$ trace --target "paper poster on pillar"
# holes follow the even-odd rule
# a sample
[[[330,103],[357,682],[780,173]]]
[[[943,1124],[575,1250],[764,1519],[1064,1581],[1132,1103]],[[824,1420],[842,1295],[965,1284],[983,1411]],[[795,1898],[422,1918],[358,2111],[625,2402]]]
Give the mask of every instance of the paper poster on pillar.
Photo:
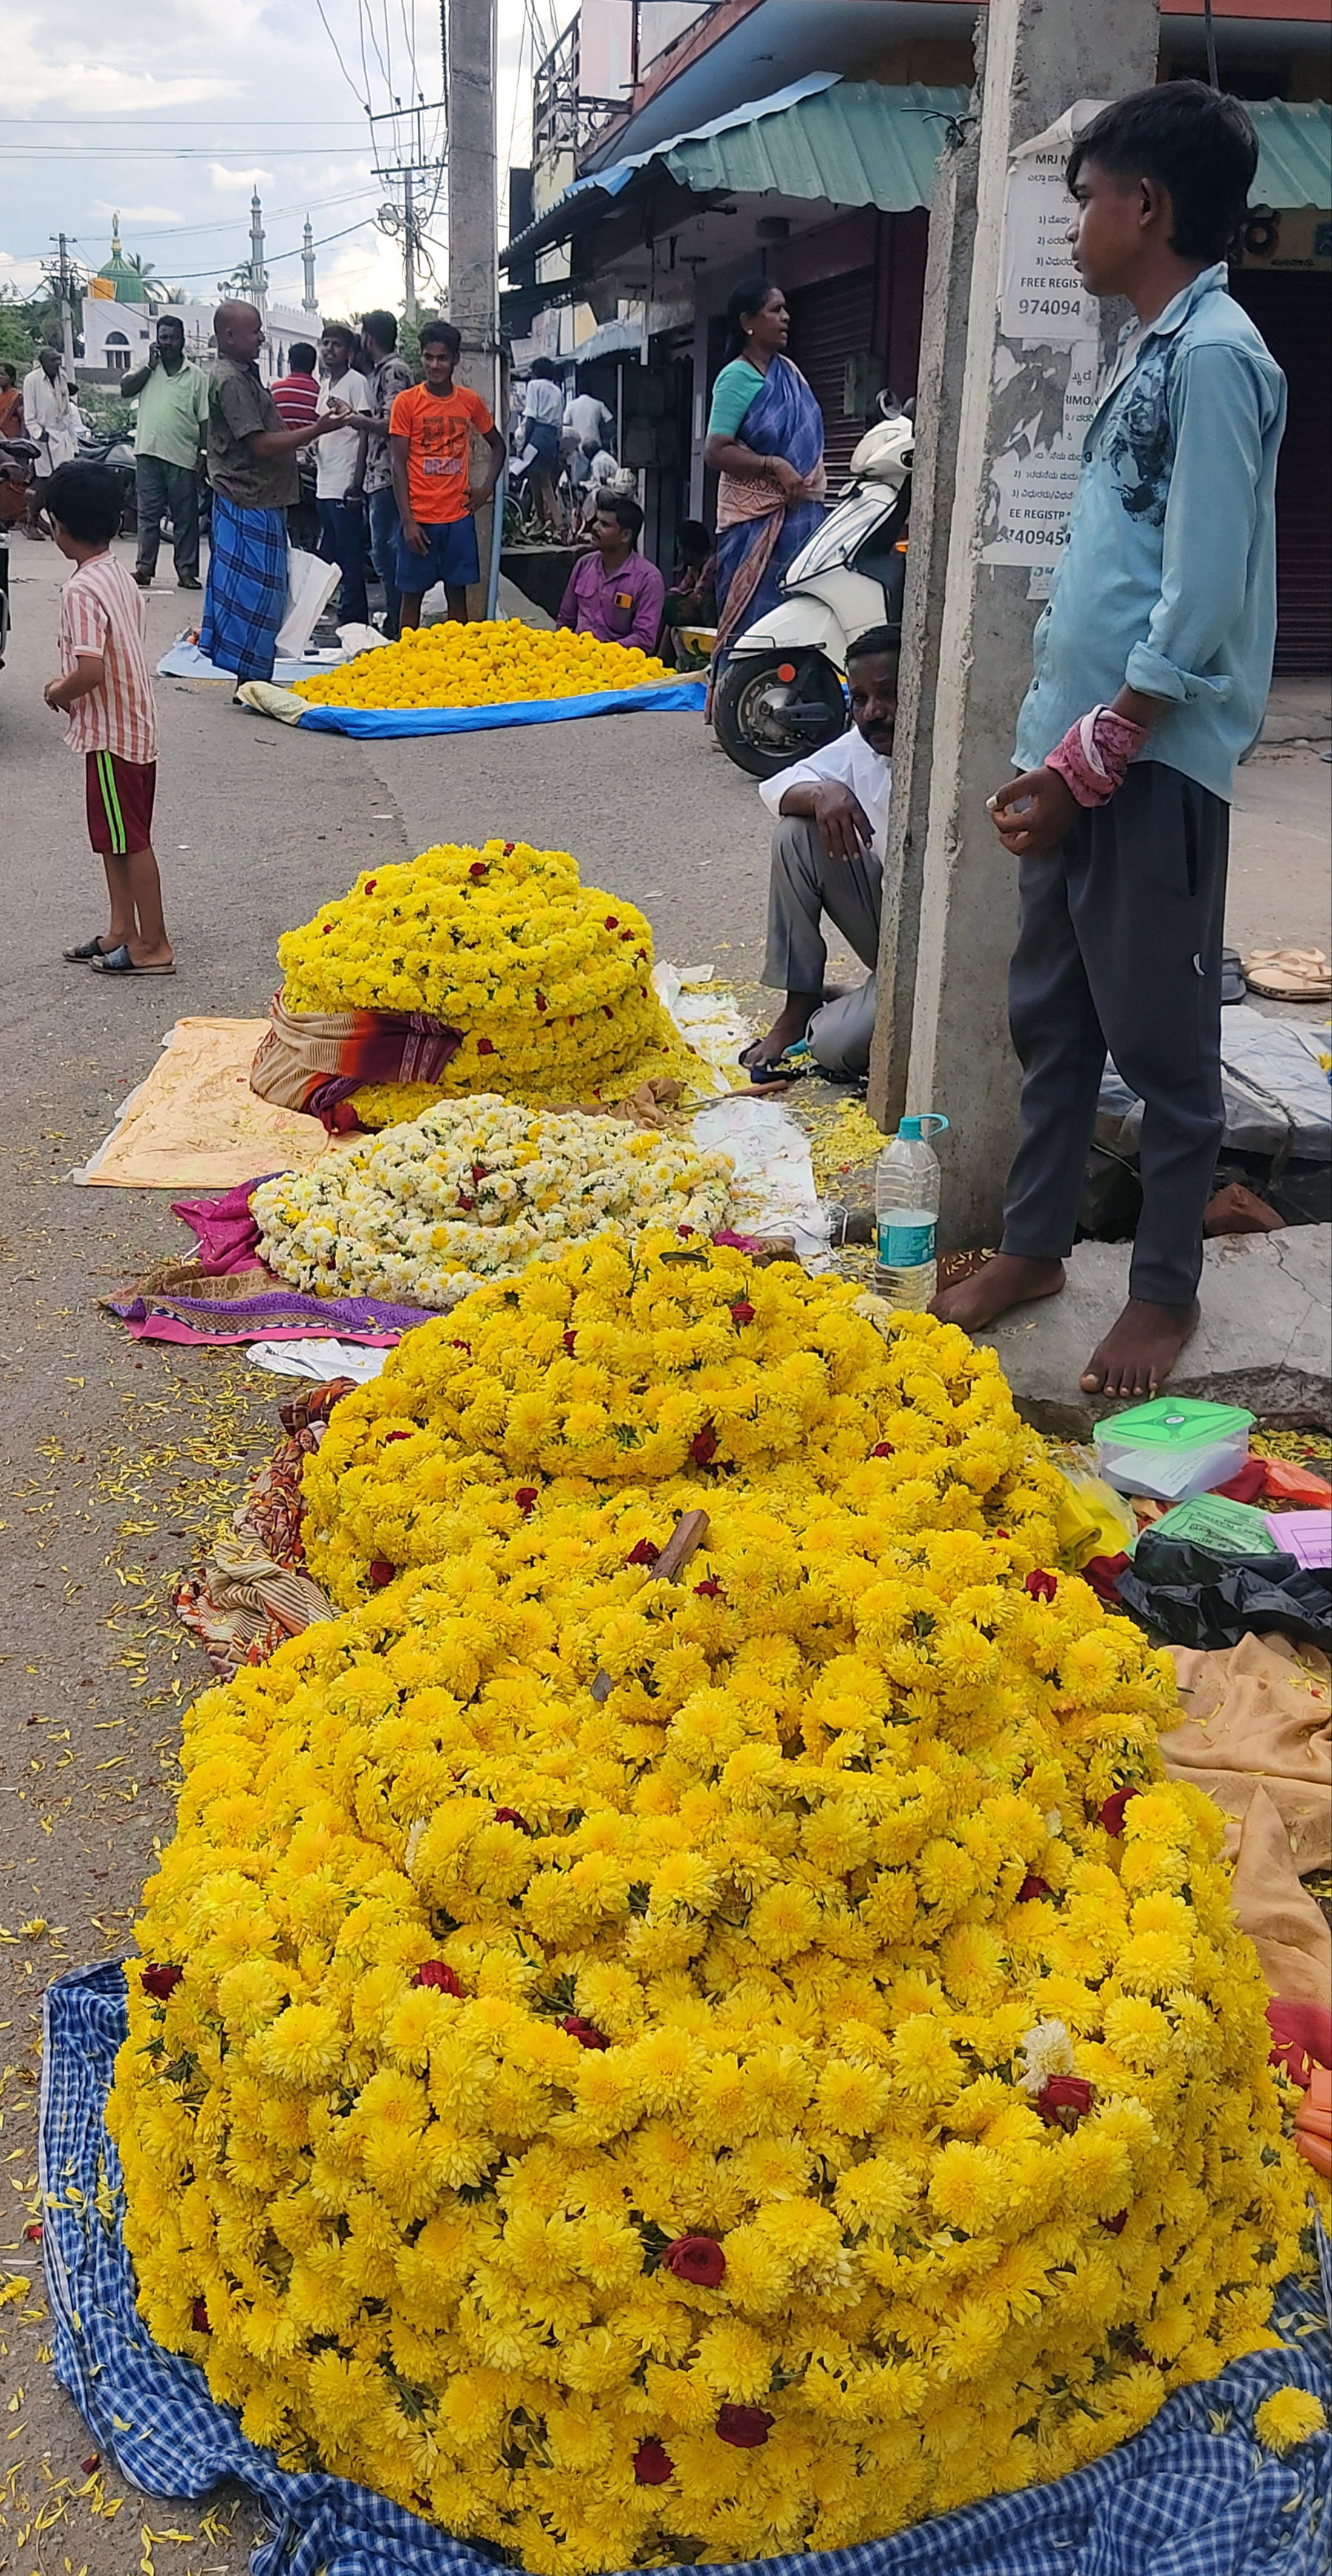
[[[1083,99],[1013,155],[1006,184],[999,282],[999,336],[994,357],[994,452],[982,521],[981,561],[993,564],[1027,564],[1038,577],[1029,595],[1042,596],[1065,538],[1081,467],[1083,441],[1093,413],[1101,361],[1099,303],[1086,292],[1072,258],[1076,209],[1066,183],[1067,158],[1076,135],[1097,112],[1100,102]]]
[[[1070,143],[1061,137],[1053,143],[1045,139],[1015,159],[1006,187],[999,297],[999,330],[1010,340],[1059,345],[1097,339],[1099,326],[1097,300],[1086,292],[1071,256],[1076,209],[1065,178]]]
[[[994,352],[995,415],[998,433],[982,521],[981,561],[993,564],[1053,565],[1062,549],[1081,469],[1083,441],[1094,411],[1100,364],[1100,343],[1094,339],[1058,349],[1015,347],[1001,341]]]

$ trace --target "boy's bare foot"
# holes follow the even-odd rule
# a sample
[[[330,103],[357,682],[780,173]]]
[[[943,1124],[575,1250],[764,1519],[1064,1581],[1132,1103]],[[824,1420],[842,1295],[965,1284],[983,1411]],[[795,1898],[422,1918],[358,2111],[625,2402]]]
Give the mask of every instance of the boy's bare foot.
[[[984,1329],[1012,1307],[1058,1294],[1066,1282],[1062,1260],[1029,1258],[998,1253],[962,1281],[937,1293],[928,1310],[940,1320],[956,1323],[971,1334]]]
[[[1097,1347],[1079,1383],[1083,1390],[1113,1397],[1145,1397],[1155,1394],[1170,1374],[1199,1320],[1200,1308],[1196,1300],[1189,1306],[1168,1305],[1130,1298],[1108,1334]]]

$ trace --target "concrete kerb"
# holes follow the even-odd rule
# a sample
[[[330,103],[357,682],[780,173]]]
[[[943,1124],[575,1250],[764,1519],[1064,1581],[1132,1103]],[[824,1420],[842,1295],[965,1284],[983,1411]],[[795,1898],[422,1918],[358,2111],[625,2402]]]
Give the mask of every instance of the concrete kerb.
[[[1206,1245],[1200,1291],[1201,1321],[1169,1383],[1173,1395],[1244,1406],[1270,1428],[1322,1427],[1332,1423],[1332,1339],[1327,1321],[1332,1298],[1332,1225],[1290,1227],[1270,1234],[1216,1239]],[[976,1339],[996,1349],[1021,1415],[1036,1429],[1051,1436],[1087,1440],[1096,1421],[1123,1408],[1081,1391],[1078,1378],[1126,1297],[1131,1246],[1087,1241],[1077,1246],[1067,1265],[1067,1286],[1055,1299],[1017,1309]]]

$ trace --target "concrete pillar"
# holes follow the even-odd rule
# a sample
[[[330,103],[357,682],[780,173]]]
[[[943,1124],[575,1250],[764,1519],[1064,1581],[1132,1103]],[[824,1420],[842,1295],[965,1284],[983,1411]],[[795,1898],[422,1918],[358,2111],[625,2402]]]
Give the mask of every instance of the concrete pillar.
[[[1005,442],[1004,382],[1019,363],[1056,389],[1069,383],[1069,347],[1037,349],[1001,338],[998,303],[1005,195],[1012,155],[1080,100],[1118,97],[1154,82],[1158,47],[1157,0],[989,0],[978,134],[953,155],[941,178],[938,239],[932,226],[922,362],[921,466],[927,490],[914,502],[905,645],[908,696],[901,731],[879,974],[885,1007],[871,1072],[870,1107],[885,1126],[903,1110],[942,1109],[952,1122],[940,1145],[944,1177],[941,1242],[948,1247],[998,1241],[1003,1184],[1015,1141],[1018,1073],[1007,1032],[1006,975],[1017,924],[1016,867],[1003,851],[985,809],[987,798],[1011,771],[1015,717],[1030,677],[1030,639],[1039,611],[1027,565],[981,561],[992,468]]]
[[[447,82],[449,268],[448,313],[463,339],[456,380],[479,392],[494,413],[498,402],[498,305],[495,94],[495,0],[447,0]],[[468,594],[469,616],[483,616],[493,510],[488,506],[476,516],[482,580]]]
[[[918,379],[911,526],[903,616],[904,637],[889,843],[884,872],[876,1022],[870,1070],[869,1108],[889,1132],[906,1111],[922,878],[928,819],[942,606],[948,559],[956,463],[958,407],[955,397],[965,362],[968,286],[974,248],[979,131],[975,124],[955,138],[941,159],[930,214],[923,306],[924,323]],[[977,81],[983,76],[985,15],[979,17]]]

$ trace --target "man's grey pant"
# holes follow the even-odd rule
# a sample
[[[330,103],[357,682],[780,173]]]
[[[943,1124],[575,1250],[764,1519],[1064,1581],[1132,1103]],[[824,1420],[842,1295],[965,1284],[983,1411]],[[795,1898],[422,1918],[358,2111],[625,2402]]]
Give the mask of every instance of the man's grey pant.
[[[399,510],[395,493],[390,484],[368,494],[370,552],[375,570],[384,590],[386,607],[385,634],[396,639],[400,631],[400,596],[396,576],[398,542],[401,531]]]
[[[177,580],[198,580],[200,556],[198,475],[194,469],[178,466],[156,456],[143,454],[136,457],[137,551],[136,574],[152,576],[157,566],[162,518],[169,513],[173,528],[173,554]]]
[[[829,1072],[856,1075],[867,1071],[875,1017],[874,973],[878,952],[882,873],[880,860],[868,854],[850,862],[830,857],[817,826],[810,818],[786,816],[777,819],[772,837],[767,946],[762,978],[765,985],[789,992],[820,993],[826,980],[827,954],[821,926],[825,913],[869,972],[868,980],[852,993],[813,1012],[808,1041],[816,1061]]]
[[[1073,1243],[1107,1048],[1124,1081],[1144,1103],[1140,1151],[1143,1202],[1130,1271],[1131,1296],[1177,1306],[1192,1302],[1202,1267],[1202,1221],[1224,1125],[1220,1065],[1221,958],[1230,810],[1220,797],[1162,763],[1136,762],[1108,806],[1082,813],[1051,858],[1021,861],[1021,928],[1008,983],[1011,1035],[1022,1066],[1021,1142],[1007,1185],[1003,1250],[1028,1257],[1064,1257]]]

